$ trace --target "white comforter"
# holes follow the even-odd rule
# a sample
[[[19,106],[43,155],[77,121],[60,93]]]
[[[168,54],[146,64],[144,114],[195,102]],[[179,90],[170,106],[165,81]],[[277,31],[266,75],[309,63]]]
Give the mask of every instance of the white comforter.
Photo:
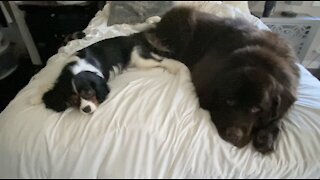
[[[98,13],[86,30],[88,34],[87,39],[72,41],[68,46],[61,48],[59,53],[51,58],[49,64],[40,72],[29,83],[0,115],[0,178],[320,178],[320,82],[301,66],[302,76],[299,88],[299,98],[289,114],[285,117],[284,128],[280,135],[276,151],[270,155],[264,156],[255,151],[251,144],[241,150],[223,141],[219,136],[207,112],[199,108],[198,101],[189,78],[187,69],[183,66],[181,70],[177,75],[173,75],[159,68],[145,71],[130,69],[110,82],[112,90],[107,101],[103,103],[93,115],[84,115],[75,109],[69,109],[63,113],[56,113],[46,109],[43,104],[36,105],[37,97],[41,97],[42,89],[53,82],[66,62],[69,54],[88,45],[105,38],[132,33],[142,26],[117,25],[110,27],[106,27],[106,7],[104,11]],[[252,22],[264,28],[260,21],[251,16],[247,16]]]

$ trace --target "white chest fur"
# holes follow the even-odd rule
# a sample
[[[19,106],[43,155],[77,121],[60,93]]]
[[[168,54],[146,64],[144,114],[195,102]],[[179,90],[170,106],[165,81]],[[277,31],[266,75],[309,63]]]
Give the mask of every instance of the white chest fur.
[[[83,59],[81,59],[77,61],[75,65],[70,68],[73,74],[76,75],[81,72],[86,71],[94,72],[95,73],[99,76],[103,78],[104,78],[104,77],[100,70],[98,69],[94,66],[89,63],[85,60]]]

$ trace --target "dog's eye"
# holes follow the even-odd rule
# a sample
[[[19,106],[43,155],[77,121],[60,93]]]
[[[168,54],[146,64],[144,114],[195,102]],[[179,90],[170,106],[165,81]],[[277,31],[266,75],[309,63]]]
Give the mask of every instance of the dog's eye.
[[[80,93],[81,97],[85,98],[86,99],[93,98],[91,97],[95,96],[95,91],[93,90],[88,90],[86,91],[81,91]]]
[[[260,111],[261,109],[258,107],[252,107],[250,110],[251,113],[256,113]]]
[[[86,96],[91,97],[95,95],[95,92],[92,90],[90,90],[86,92]]]
[[[80,102],[76,99],[72,99],[71,102],[73,105],[76,105]]]
[[[235,105],[235,101],[230,99],[227,99],[226,102],[226,104],[230,106],[234,106]]]
[[[76,95],[72,95],[70,98],[69,102],[70,106],[78,106],[80,101],[78,96]]]

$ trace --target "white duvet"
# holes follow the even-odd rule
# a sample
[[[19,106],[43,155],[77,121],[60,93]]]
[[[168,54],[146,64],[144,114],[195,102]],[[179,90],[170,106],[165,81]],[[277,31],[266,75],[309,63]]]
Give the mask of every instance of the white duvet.
[[[220,138],[214,125],[210,119],[209,113],[200,108],[185,66],[181,65],[181,69],[177,75],[173,75],[160,68],[142,71],[133,68],[128,70],[109,83],[112,90],[107,100],[97,110],[93,115],[84,115],[75,109],[69,109],[63,113],[56,113],[46,109],[43,104],[35,104],[37,97],[41,96],[42,89],[53,82],[66,62],[68,55],[99,40],[116,36],[129,34],[135,32],[148,23],[134,26],[124,25],[117,25],[110,27],[106,27],[107,7],[103,11],[99,12],[86,29],[87,35],[86,39],[73,41],[65,47],[60,49],[59,53],[51,58],[47,66],[31,80],[29,84],[24,88],[0,115],[0,178],[320,178],[320,83],[304,67],[300,66],[302,74],[299,87],[299,98],[289,114],[285,117],[283,129],[276,144],[276,151],[270,155],[264,156],[254,150],[251,144],[241,149],[236,148]],[[252,16],[243,15],[260,27],[265,27],[261,22]]]

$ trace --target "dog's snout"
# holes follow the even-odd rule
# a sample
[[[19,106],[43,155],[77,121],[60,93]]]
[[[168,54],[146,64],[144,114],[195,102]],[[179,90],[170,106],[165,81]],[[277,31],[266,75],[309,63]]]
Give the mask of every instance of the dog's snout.
[[[238,144],[239,141],[241,141],[242,137],[243,139],[244,133],[241,128],[233,127],[228,127],[226,130],[226,136],[227,140],[234,144]]]
[[[83,108],[82,107],[82,111],[86,113],[90,113],[91,111],[91,107],[89,105],[87,106]]]
[[[90,114],[94,112],[97,108],[97,105],[92,102],[85,99],[81,98],[81,102],[80,111],[85,114]]]

